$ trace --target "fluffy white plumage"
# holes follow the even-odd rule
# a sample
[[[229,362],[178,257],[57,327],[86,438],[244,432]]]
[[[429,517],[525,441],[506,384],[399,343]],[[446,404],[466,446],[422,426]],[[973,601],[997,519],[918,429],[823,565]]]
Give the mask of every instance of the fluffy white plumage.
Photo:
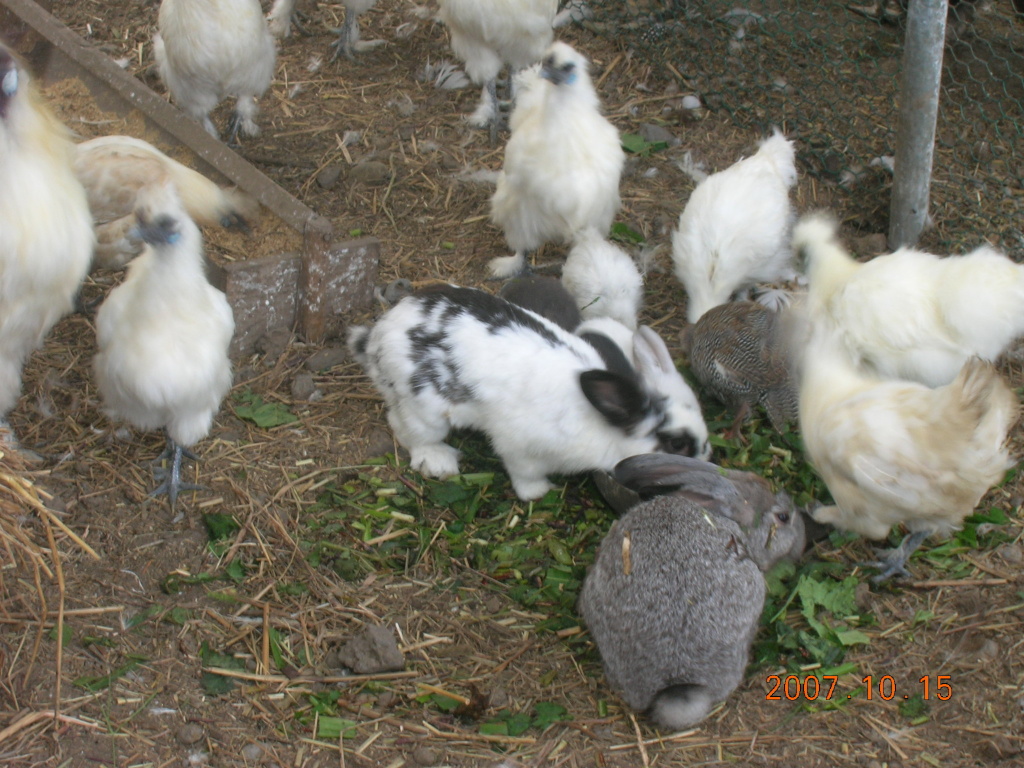
[[[255,136],[260,132],[255,120],[258,113],[257,101],[270,85],[275,69],[276,47],[258,0],[162,0],[158,14],[158,31],[153,38],[154,54],[160,75],[175,102],[215,137],[219,135],[208,115],[222,99],[231,97],[237,99],[230,127],[230,140],[234,142],[239,132],[247,136]]]
[[[732,295],[755,284],[793,276],[789,238],[793,215],[788,192],[796,183],[795,155],[793,143],[777,130],[773,136],[761,142],[758,152],[707,178],[694,189],[682,213],[672,239],[675,273],[686,289],[688,297],[687,316],[692,324],[708,309],[731,300]]]
[[[599,232],[591,227],[578,233],[562,271],[562,283],[574,298],[583,318],[611,317],[633,331],[637,328],[637,318],[642,302],[643,279],[633,259],[619,247],[609,241]]]
[[[826,216],[818,214],[804,217],[793,230],[793,248],[803,254],[809,285],[809,299],[817,311],[832,324],[838,338],[855,360],[887,378],[911,379],[935,387],[951,382],[972,355],[993,362],[1014,339],[1024,334],[1024,268],[987,245],[961,256],[940,257],[907,247],[859,264],[844,249],[837,238],[835,221]]]
[[[97,237],[94,264],[106,268],[120,268],[142,251],[143,243],[134,232],[137,199],[141,190],[170,181],[175,186],[189,216],[201,225],[243,226],[257,213],[258,205],[251,197],[238,190],[219,186],[201,174],[177,162],[146,142],[133,137],[116,135],[96,138],[76,145],[74,162],[75,174],[85,187]]]
[[[525,254],[548,241],[571,240],[588,226],[606,235],[620,206],[619,182],[625,159],[617,129],[602,115],[599,100],[589,76],[587,59],[567,44],[558,41],[552,45],[536,73],[523,73],[527,92],[521,95],[511,118],[512,132],[506,147],[504,162],[491,203],[491,220],[502,229],[514,256],[493,259],[489,266],[496,277],[508,277],[521,271],[525,264]]]
[[[73,146],[66,131],[39,96],[24,69],[7,48],[0,44],[0,420],[4,419],[20,397],[23,364],[30,353],[39,346],[53,325],[73,307],[74,298],[89,266],[95,240],[85,192],[72,171]]]
[[[493,123],[498,115],[495,81],[503,66],[507,65],[515,72],[541,60],[554,38],[552,26],[557,10],[558,0],[439,0],[439,17],[450,31],[453,52],[465,64],[466,72],[474,83],[483,87],[481,102],[469,120],[474,126],[483,127]]]
[[[148,248],[129,265],[126,279],[108,295],[96,315],[98,351],[93,365],[106,410],[112,418],[122,419],[143,430],[166,428],[173,465],[165,487],[173,503],[180,485],[178,475],[182,452],[208,434],[214,416],[233,381],[228,349],[234,328],[233,314],[224,294],[210,285],[206,277],[200,230],[188,216],[172,184],[147,188],[140,196],[137,227]]]
[[[799,407],[800,429],[810,461],[826,483],[836,503],[812,512],[815,519],[875,539],[885,538],[892,526],[902,523],[913,533],[881,563],[884,577],[903,572],[906,558],[929,534],[946,534],[959,527],[964,517],[971,513],[986,491],[1000,480],[1012,463],[1006,445],[1007,433],[1018,417],[1017,398],[990,363],[972,357],[951,383],[933,390],[916,382],[882,380],[857,368],[826,324],[817,323],[803,355]]]

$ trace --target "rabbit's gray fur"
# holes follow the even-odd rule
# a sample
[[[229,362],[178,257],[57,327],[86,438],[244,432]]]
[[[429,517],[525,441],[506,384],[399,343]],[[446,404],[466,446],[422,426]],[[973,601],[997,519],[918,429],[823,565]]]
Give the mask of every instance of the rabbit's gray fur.
[[[578,607],[600,651],[607,679],[633,709],[648,712],[657,725],[676,731],[700,722],[717,702],[724,700],[741,681],[762,610],[765,592],[763,572],[782,559],[799,557],[804,543],[803,521],[784,492],[764,499],[749,526],[707,509],[682,495],[659,496],[637,505],[615,523],[601,545],[583,586]],[[623,551],[623,536],[629,536],[628,558]],[[733,485],[725,476],[722,487]]]

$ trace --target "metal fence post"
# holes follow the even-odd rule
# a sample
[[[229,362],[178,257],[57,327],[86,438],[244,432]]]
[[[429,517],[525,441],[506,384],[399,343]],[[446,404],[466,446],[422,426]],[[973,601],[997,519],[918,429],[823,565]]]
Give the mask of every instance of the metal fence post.
[[[927,222],[929,205],[929,191],[932,168],[943,58],[948,0],[909,0],[901,78],[894,175],[890,215],[889,247],[893,249],[916,243]]]

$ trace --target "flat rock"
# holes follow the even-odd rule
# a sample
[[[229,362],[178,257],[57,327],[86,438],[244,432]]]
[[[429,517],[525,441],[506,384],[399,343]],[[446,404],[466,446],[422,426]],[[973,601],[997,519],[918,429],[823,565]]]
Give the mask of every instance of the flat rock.
[[[338,657],[343,665],[357,674],[374,674],[402,670],[404,666],[404,657],[399,649],[393,632],[386,627],[374,625],[370,625],[347,642],[338,652]]]
[[[347,349],[342,346],[333,346],[321,350],[310,356],[305,362],[305,366],[309,371],[316,372],[321,372],[329,369],[346,361],[349,354]]]
[[[353,166],[349,173],[349,179],[354,183],[360,183],[370,185],[378,185],[385,184],[390,178],[391,172],[389,168],[385,163],[378,161],[364,161]]]

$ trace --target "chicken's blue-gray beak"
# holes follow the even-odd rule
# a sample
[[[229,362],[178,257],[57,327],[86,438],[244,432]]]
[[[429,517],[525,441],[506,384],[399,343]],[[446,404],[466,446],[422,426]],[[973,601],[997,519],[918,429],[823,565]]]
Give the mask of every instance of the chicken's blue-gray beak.
[[[19,75],[16,62],[7,50],[0,46],[0,118],[5,118],[10,100],[17,92],[19,83]]]
[[[553,57],[548,57],[544,62],[540,71],[541,76],[556,85],[571,84],[577,79],[576,65],[572,62],[563,62],[559,63],[554,61]]]

